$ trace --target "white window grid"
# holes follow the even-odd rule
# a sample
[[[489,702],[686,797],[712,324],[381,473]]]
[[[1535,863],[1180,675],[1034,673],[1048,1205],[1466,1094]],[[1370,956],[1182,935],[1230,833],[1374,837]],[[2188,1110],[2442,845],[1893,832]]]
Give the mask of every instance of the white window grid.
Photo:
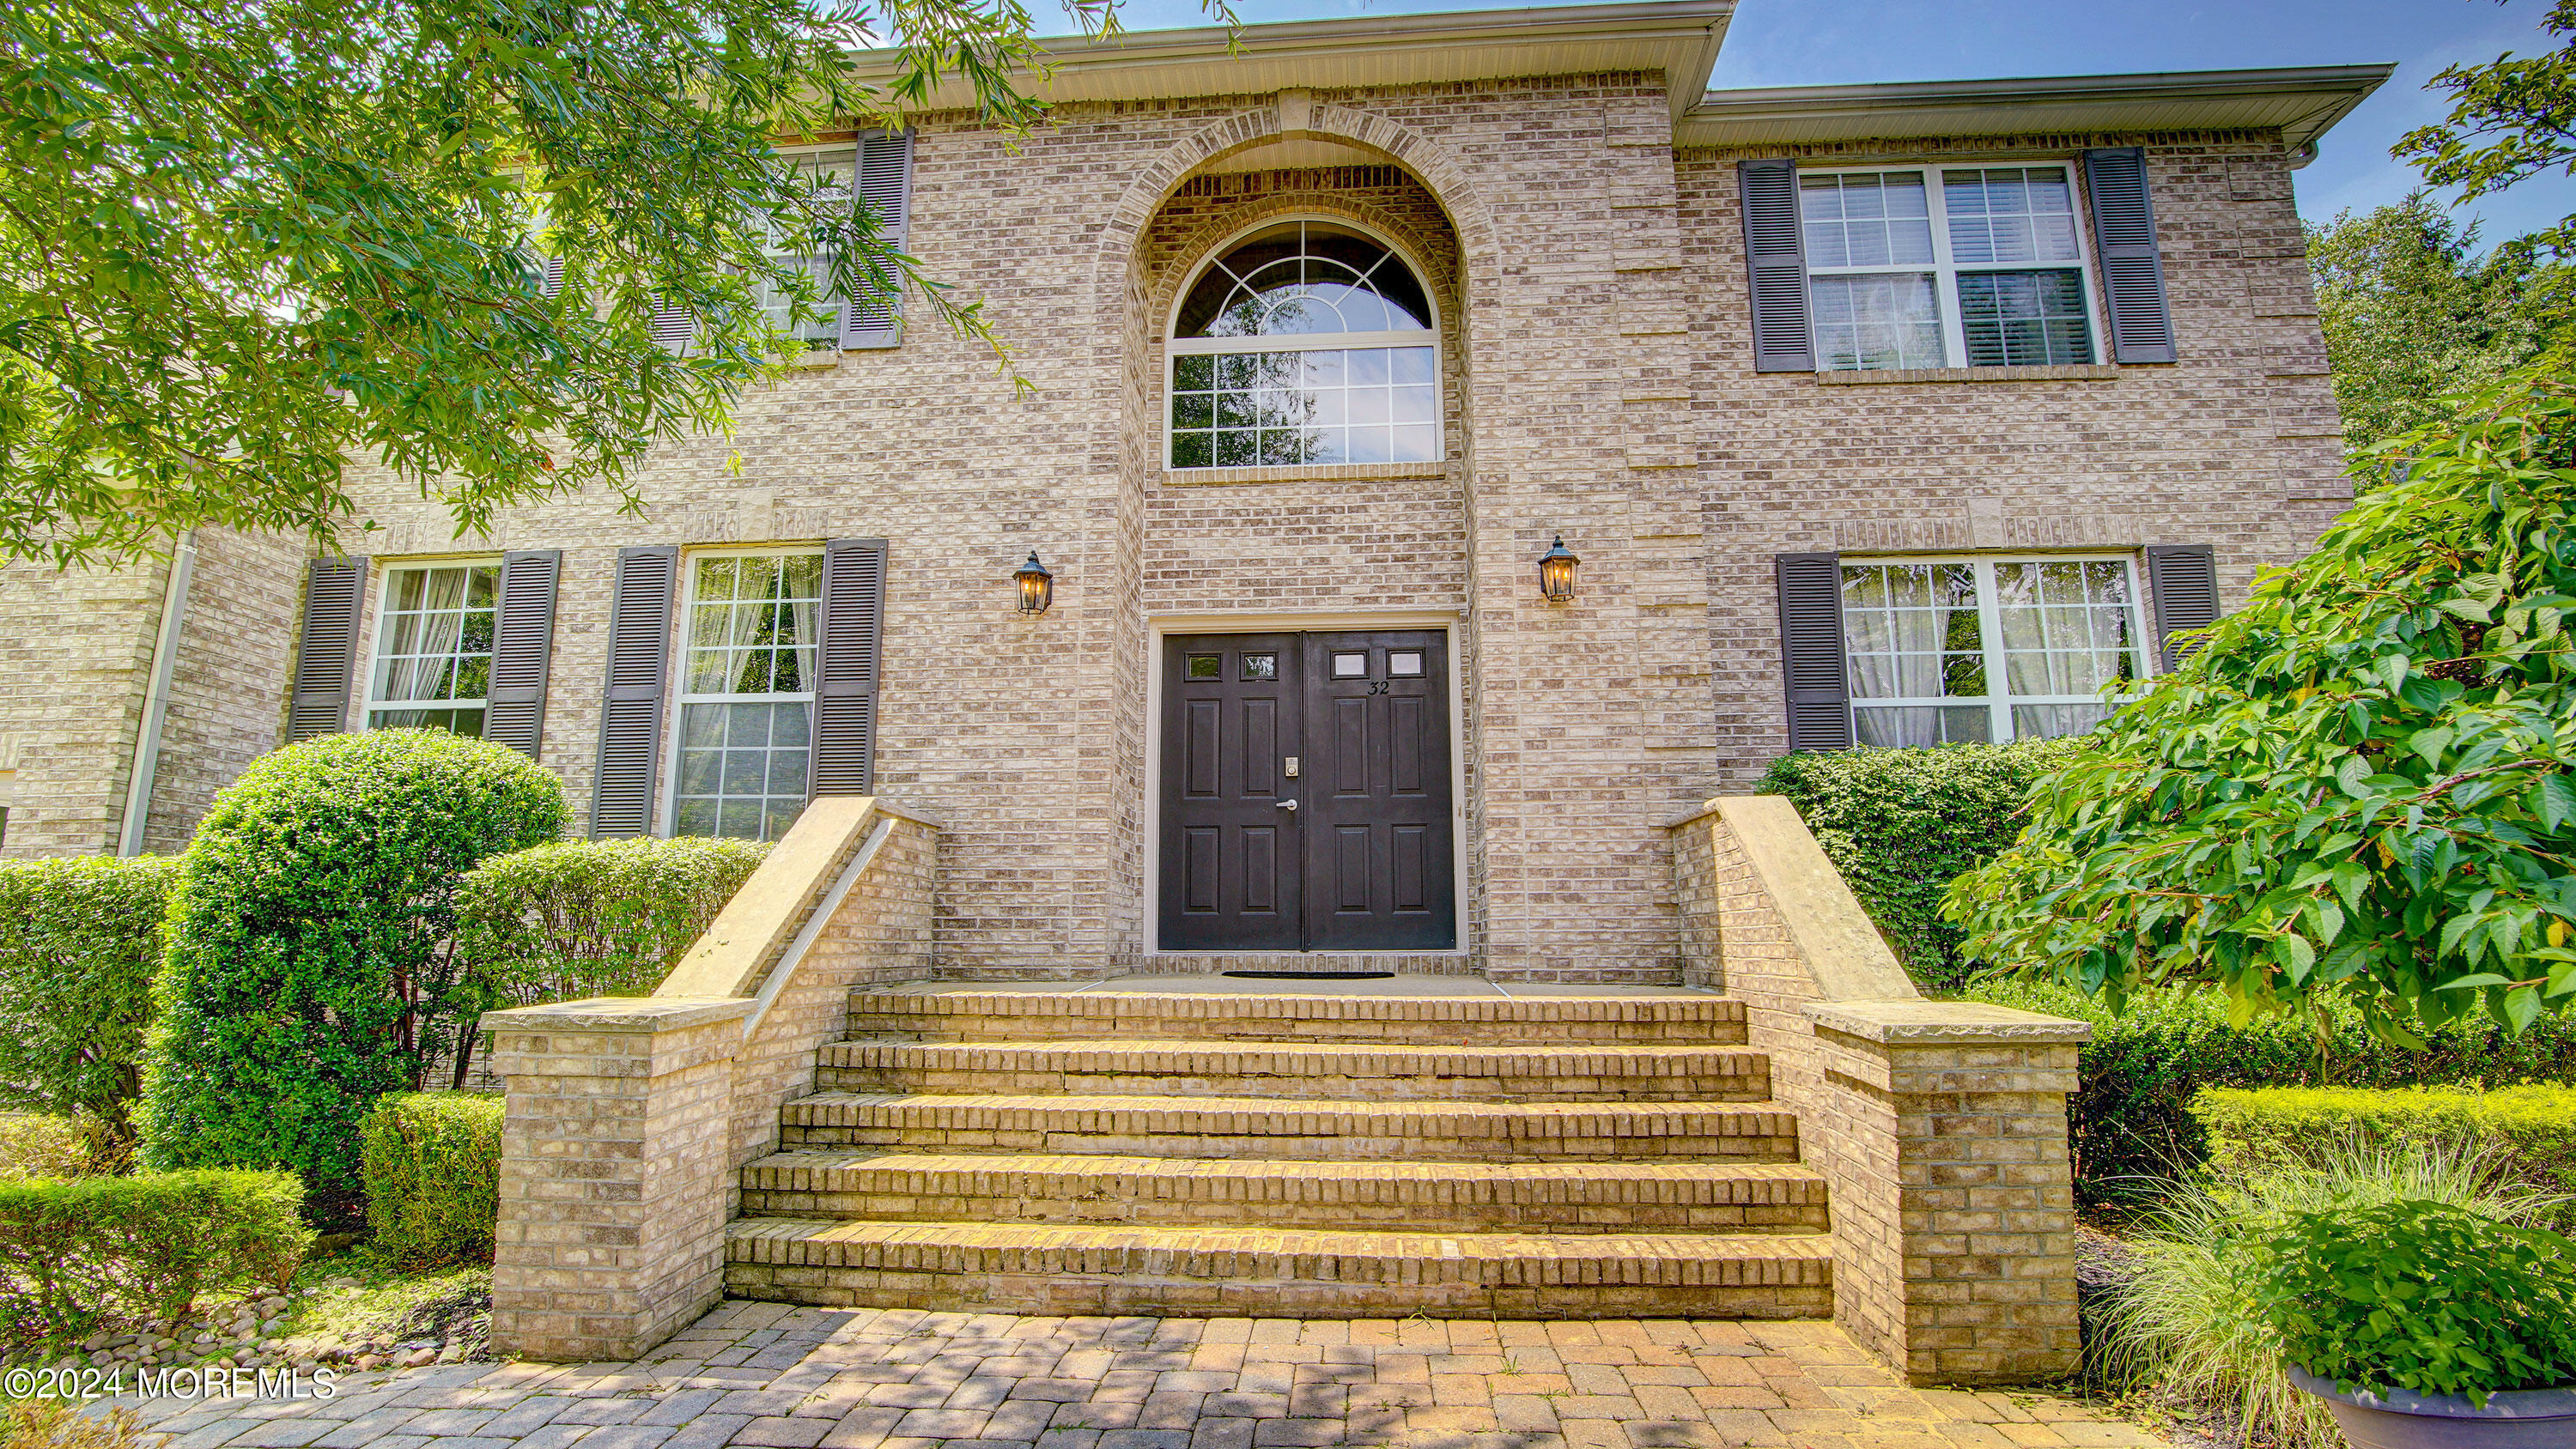
[[[498,625],[501,559],[485,555],[408,561],[384,567],[378,587],[374,635],[366,670],[366,693],[361,718],[365,729],[407,727],[398,723],[377,724],[378,712],[424,712],[448,716],[438,727],[452,728],[456,712],[473,711],[480,717],[488,716],[488,694],[455,696],[456,675],[471,659],[483,660],[486,689]],[[457,609],[397,609],[405,575],[430,575],[440,570],[467,571]],[[447,681],[448,695],[423,698],[416,689],[400,694],[385,692],[392,672],[387,666],[399,660],[426,660],[444,657],[450,665],[438,676]],[[396,655],[391,649],[401,620],[414,619],[424,631],[433,618],[455,618],[458,634],[451,648],[433,652],[415,648]],[[471,571],[483,568],[491,572],[489,608],[463,607],[471,597]],[[490,616],[479,652],[462,648],[473,614]]]
[[[1318,215],[1267,218],[1233,233],[1208,250],[1175,292],[1164,325],[1166,356],[1162,377],[1160,462],[1164,468],[1187,472],[1173,466],[1174,358],[1181,356],[1429,348],[1432,355],[1432,462],[1446,459],[1446,390],[1443,327],[1438,300],[1428,280],[1431,275],[1402,245],[1375,229],[1346,218]],[[1288,223],[1317,223],[1354,232],[1387,249],[1391,263],[1408,267],[1422,287],[1426,307],[1431,313],[1429,329],[1240,337],[1178,338],[1179,312],[1206,273],[1245,239]]]
[[[839,351],[841,344],[840,310],[832,293],[829,259],[821,256],[800,256],[773,244],[767,249],[773,257],[788,258],[801,263],[814,280],[816,296],[826,304],[822,320],[808,319],[797,324],[793,332],[809,351]],[[822,181],[821,196],[848,204],[855,195],[859,157],[858,147],[854,144],[781,152],[804,170]],[[785,291],[765,282],[758,289],[757,304],[775,327],[788,331],[791,299]]]
[[[2102,361],[2104,324],[2091,260],[2093,253],[2077,168],[2064,161],[1984,158],[1945,164],[1889,165],[1841,168],[1798,168],[1796,181],[1813,176],[1874,176],[1904,174],[1920,177],[1924,185],[1934,258],[1929,264],[1871,264],[1807,267],[1808,278],[1898,276],[1931,272],[1943,346],[1943,367],[1968,367],[1965,323],[1957,279],[1963,274],[2073,270],[2080,279],[2088,345],[2087,364]],[[1943,171],[2013,170],[2058,170],[2066,176],[2075,237],[2075,259],[2066,261],[1961,262],[1955,258]],[[1825,367],[1822,338],[1810,337],[1819,370],[1838,370]],[[1802,237],[1804,225],[1804,190],[1798,196]]]
[[[1855,738],[1859,732],[1859,709],[1917,707],[1956,709],[1983,705],[1988,713],[1988,741],[1999,744],[2015,740],[2014,707],[2098,706],[2106,703],[2106,696],[2097,692],[2070,694],[2012,694],[1996,569],[1999,564],[2117,563],[2124,575],[2131,678],[2142,688],[2154,669],[2155,657],[2148,647],[2146,604],[2141,585],[2143,574],[2133,556],[2125,554],[2017,553],[1965,555],[1843,555],[1843,567],[1966,565],[1973,570],[1982,664],[1989,693],[1982,696],[1852,696]],[[2114,707],[2129,695],[2114,692],[2107,700]],[[1848,660],[1850,623],[1845,619],[1845,647]]]
[[[690,667],[698,608],[701,562],[723,559],[809,558],[816,561],[817,599],[814,610],[816,636],[808,649],[820,670],[820,566],[824,551],[818,543],[809,545],[695,549],[686,551],[681,560],[683,581],[672,641],[673,712],[665,751],[660,834],[678,835],[683,801],[700,797],[684,793],[682,771],[690,705],[802,704],[806,707],[807,779],[810,796],[814,690],[774,691],[755,693],[692,691]],[[724,795],[720,784],[717,799],[742,798]]]

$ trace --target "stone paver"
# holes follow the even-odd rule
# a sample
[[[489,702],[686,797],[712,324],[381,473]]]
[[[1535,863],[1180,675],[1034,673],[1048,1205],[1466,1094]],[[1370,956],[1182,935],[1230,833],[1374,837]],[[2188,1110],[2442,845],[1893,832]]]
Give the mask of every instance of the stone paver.
[[[2162,1440],[2074,1401],[2026,1392],[1911,1390],[1830,1324],[1722,1321],[1534,1322],[1043,1317],[871,1310],[837,1311],[729,1301],[637,1363],[465,1365],[343,1379],[333,1400],[118,1400],[175,1449],[894,1449],[1288,1449],[1340,1445],[1419,1449],[1715,1449],[2165,1449]]]

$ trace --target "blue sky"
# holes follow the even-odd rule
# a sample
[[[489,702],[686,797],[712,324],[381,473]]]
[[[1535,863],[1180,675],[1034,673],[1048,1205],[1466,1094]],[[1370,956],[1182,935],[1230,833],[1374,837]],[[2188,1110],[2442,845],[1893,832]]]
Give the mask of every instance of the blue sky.
[[[1736,87],[2397,62],[2396,76],[2325,138],[2320,158],[2296,176],[2300,208],[2312,221],[2398,199],[2414,184],[2414,169],[2390,159],[2387,149],[2402,133],[2441,116],[2446,106],[2422,84],[2449,63],[2486,61],[2507,50],[2531,56],[2553,47],[2539,27],[2548,0],[2166,0],[2130,5],[2064,0],[1741,0],[1711,84]],[[2465,209],[2483,218],[2490,242],[2576,213],[2576,181],[2551,174]],[[1238,0],[1238,12],[1250,22],[1499,7],[1468,0]],[[1138,29],[1206,23],[1194,0],[1122,0],[1122,24]]]

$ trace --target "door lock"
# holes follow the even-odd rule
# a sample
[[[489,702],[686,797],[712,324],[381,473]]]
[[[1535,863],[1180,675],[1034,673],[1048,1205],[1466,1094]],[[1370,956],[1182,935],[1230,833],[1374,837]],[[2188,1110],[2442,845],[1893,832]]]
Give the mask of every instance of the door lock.
[[[1298,778],[1300,769],[1300,758],[1293,756],[1283,757],[1283,773],[1286,778]]]
[[[1298,801],[1294,799],[1286,799],[1275,802],[1275,808],[1282,809],[1292,812],[1296,811],[1298,807]]]

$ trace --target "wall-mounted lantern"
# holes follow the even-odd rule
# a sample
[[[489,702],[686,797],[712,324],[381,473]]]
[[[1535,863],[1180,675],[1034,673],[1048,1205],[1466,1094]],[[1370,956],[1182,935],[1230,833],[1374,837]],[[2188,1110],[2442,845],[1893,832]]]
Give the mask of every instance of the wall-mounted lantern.
[[[1549,551],[1542,555],[1538,561],[1541,590],[1550,603],[1564,603],[1572,600],[1575,594],[1575,577],[1579,558],[1565,547],[1562,537],[1557,535]]]
[[[1018,589],[1018,612],[1029,615],[1043,614],[1049,607],[1052,599],[1052,575],[1042,564],[1033,549],[1025,564],[1013,573],[1012,577]]]

